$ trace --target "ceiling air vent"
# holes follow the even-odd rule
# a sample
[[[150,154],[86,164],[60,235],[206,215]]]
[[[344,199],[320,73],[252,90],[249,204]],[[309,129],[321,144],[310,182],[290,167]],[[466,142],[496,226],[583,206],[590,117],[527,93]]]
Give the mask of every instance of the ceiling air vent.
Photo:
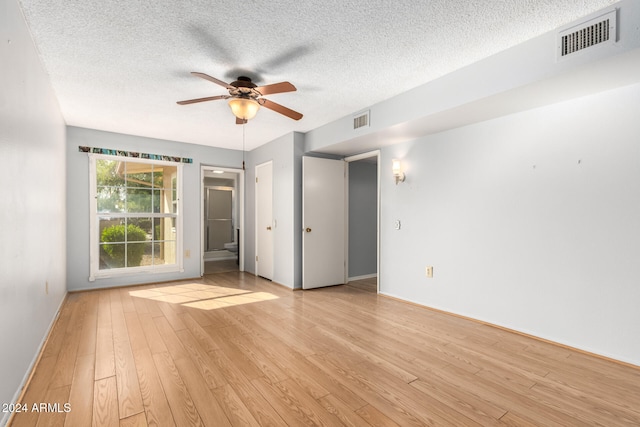
[[[363,113],[359,113],[353,117],[353,129],[355,130],[364,127],[369,127],[370,123],[369,118],[369,110],[367,110],[367,111]]]
[[[594,19],[581,23],[559,33],[558,42],[559,42],[558,49],[559,57],[565,57],[573,53],[598,45],[612,43],[616,41],[616,10],[611,11]]]

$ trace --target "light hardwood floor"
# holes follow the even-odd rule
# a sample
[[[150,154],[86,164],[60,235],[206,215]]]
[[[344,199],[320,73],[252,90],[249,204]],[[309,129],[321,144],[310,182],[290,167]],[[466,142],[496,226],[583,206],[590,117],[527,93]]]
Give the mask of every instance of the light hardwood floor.
[[[237,263],[235,259],[230,260],[206,261],[204,275],[212,274],[216,274],[230,272],[238,272],[239,268]]]
[[[198,280],[69,294],[23,398],[23,403],[70,403],[71,412],[22,412],[13,417],[13,427],[40,425],[81,426],[277,426],[320,425],[324,426],[519,425],[523,426],[618,425],[640,425],[640,370],[474,322],[376,295],[374,281],[309,291],[293,291],[244,273],[225,273]]]

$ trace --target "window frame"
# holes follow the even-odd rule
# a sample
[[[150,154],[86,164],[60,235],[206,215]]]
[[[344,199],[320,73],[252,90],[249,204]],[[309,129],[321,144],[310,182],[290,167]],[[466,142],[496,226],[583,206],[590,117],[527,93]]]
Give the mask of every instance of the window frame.
[[[182,202],[183,180],[183,163],[128,157],[89,153],[89,190],[90,216],[89,220],[90,234],[89,238],[90,242],[89,254],[90,260],[90,272],[89,281],[93,282],[97,279],[128,276],[139,274],[158,274],[184,271],[183,264],[183,207]],[[108,160],[120,162],[149,164],[156,166],[170,166],[176,168],[176,210],[175,217],[171,214],[151,212],[147,215],[151,218],[163,218],[170,217],[175,218],[176,240],[176,262],[172,264],[154,265],[100,269],[100,217],[106,215],[98,212],[96,164],[98,160]],[[140,213],[121,212],[108,215],[123,218],[134,218],[139,217]]]

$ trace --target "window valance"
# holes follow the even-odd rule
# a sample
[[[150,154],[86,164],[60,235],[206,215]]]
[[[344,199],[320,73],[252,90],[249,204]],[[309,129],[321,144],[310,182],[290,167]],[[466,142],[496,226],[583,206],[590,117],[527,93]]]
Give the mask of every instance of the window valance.
[[[86,153],[93,153],[105,155],[120,156],[124,157],[145,159],[166,161],[189,164],[193,164],[193,159],[191,158],[175,156],[144,153],[121,150],[83,146],[79,146],[79,151]]]

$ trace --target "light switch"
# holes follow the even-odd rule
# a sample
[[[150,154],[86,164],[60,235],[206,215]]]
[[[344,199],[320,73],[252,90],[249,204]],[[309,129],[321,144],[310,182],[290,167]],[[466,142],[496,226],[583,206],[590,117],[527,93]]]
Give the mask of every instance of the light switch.
[[[396,230],[400,230],[401,228],[401,224],[400,220],[396,220],[394,224],[394,226]]]

